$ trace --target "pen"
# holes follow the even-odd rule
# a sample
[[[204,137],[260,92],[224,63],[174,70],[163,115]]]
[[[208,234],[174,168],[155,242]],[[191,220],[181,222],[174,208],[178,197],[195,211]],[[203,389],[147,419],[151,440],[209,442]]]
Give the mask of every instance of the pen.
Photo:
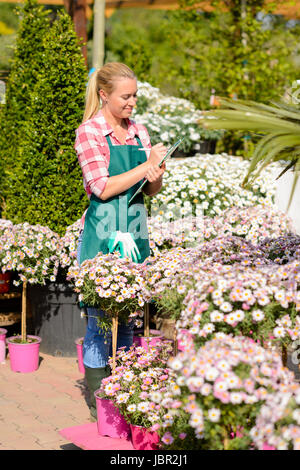
[[[151,150],[151,148],[139,148],[138,150],[144,151],[147,150]]]

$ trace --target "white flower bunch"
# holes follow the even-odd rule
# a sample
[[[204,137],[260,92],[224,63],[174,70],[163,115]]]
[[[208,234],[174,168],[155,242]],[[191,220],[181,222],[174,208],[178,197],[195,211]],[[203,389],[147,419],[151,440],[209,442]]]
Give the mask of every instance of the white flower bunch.
[[[219,139],[223,131],[210,131],[203,129],[199,126],[198,122],[203,116],[202,111],[197,109],[193,104],[187,100],[175,97],[163,95],[158,88],[153,87],[147,82],[138,82],[138,95],[141,104],[139,106],[139,100],[133,116],[136,121],[147,126],[151,139],[152,144],[162,142],[166,145],[173,144],[175,141],[184,136],[185,140],[180,148],[185,151],[193,151],[199,148],[199,143],[203,138],[212,139]]]
[[[180,161],[173,160],[169,161],[164,176],[164,184],[162,189],[156,196],[152,197],[148,208],[151,212],[151,216],[156,218],[156,222],[167,222],[191,216],[199,218],[206,216],[213,218],[222,215],[223,211],[233,207],[242,208],[263,204],[267,207],[272,205],[275,192],[274,181],[268,172],[263,173],[250,190],[243,189],[241,185],[250,163],[238,157],[223,154],[213,155],[199,155]]]

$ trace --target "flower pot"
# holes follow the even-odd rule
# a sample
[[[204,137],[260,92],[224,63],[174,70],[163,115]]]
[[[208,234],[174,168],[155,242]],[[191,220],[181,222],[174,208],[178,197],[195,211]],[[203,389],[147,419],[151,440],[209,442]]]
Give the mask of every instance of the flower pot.
[[[148,345],[151,347],[155,346],[158,342],[162,340],[164,336],[162,335],[161,331],[157,330],[154,330],[150,329],[150,336],[148,337],[142,336],[144,330],[140,330],[136,331],[137,334],[141,333],[141,336],[134,335],[133,339],[133,343],[144,348],[144,349],[148,350]]]
[[[79,372],[80,372],[84,374],[85,372],[85,370],[83,362],[83,339],[85,338],[81,337],[83,338],[79,338],[75,341],[77,352],[78,366]]]
[[[25,343],[19,343],[15,340],[20,340],[22,336],[16,336],[7,338],[11,370],[15,372],[27,373],[32,372],[38,369],[39,363],[39,350],[41,339],[40,337],[31,335],[27,335],[27,339],[33,342]]]
[[[159,330],[164,337],[165,338],[170,340],[174,340],[175,334],[175,329],[176,321],[172,319],[166,318],[161,318],[159,324],[160,322],[160,327],[157,323],[159,322],[156,322],[156,328],[159,328]]]
[[[263,443],[262,450],[275,450],[277,449],[273,446],[268,445],[267,443]]]
[[[10,287],[11,273],[12,272],[8,271],[4,273],[0,273],[0,293],[5,293],[9,292]]]
[[[132,442],[134,449],[139,450],[156,450],[159,448],[158,445],[160,441],[160,437],[157,433],[153,431],[149,431],[148,429],[143,427],[130,424]]]
[[[130,427],[123,416],[119,412],[118,408],[116,408],[111,400],[105,398],[101,398],[98,396],[99,390],[94,393],[96,399],[97,417],[97,424],[98,434],[102,436],[107,436],[112,438],[129,439],[130,437]]]
[[[0,363],[4,363],[5,362],[6,348],[6,338],[7,330],[3,328],[0,328]]]

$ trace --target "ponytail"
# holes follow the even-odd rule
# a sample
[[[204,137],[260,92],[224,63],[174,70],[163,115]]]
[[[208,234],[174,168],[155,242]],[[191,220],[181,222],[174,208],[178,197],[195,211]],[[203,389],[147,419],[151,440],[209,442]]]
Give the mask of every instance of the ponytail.
[[[101,102],[99,92],[101,88],[109,95],[114,89],[114,80],[125,78],[136,79],[134,72],[129,67],[124,64],[116,62],[112,62],[104,65],[104,66],[92,73],[87,86],[85,101],[85,107],[83,121],[84,122],[96,115],[100,108]]]
[[[85,100],[85,109],[83,118],[83,122],[84,122],[94,116],[98,112],[100,105],[100,99],[98,91],[97,80],[97,71],[94,71],[90,77],[87,87],[86,91]]]

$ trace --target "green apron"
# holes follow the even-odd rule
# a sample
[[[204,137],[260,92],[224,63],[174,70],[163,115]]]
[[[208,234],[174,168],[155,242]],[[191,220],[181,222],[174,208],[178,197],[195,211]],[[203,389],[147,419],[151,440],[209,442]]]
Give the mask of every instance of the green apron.
[[[90,204],[85,216],[84,226],[80,257],[80,263],[87,259],[93,259],[100,251],[104,254],[109,253],[108,244],[109,238],[112,232],[118,231],[131,233],[139,250],[141,256],[140,263],[144,261],[150,254],[149,240],[147,226],[147,214],[144,205],[142,192],[138,194],[129,206],[128,202],[132,196],[140,186],[140,181],[126,191],[118,195],[104,201],[92,194],[90,200]],[[147,159],[145,151],[138,150],[142,145],[140,139],[137,137],[138,145],[112,145],[109,135],[106,137],[110,151],[110,161],[108,171],[110,177],[122,174],[132,169],[145,162]]]

